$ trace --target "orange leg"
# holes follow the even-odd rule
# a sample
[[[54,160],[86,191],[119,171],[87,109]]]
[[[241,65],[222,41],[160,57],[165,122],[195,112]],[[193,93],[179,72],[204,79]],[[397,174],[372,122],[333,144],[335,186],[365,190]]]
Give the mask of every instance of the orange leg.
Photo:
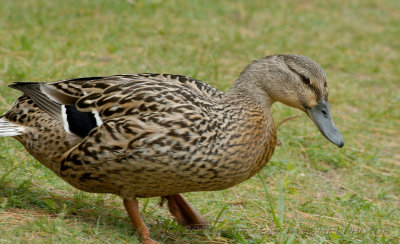
[[[149,229],[148,229],[140,215],[138,203],[137,199],[127,200],[129,199],[123,199],[123,202],[126,209],[133,225],[136,230],[139,234],[145,244],[157,244],[159,243],[155,241],[150,238],[150,236]]]
[[[206,220],[195,210],[193,208],[184,198],[181,194],[177,194],[173,195],[164,197],[168,200],[168,206],[170,211],[176,218],[179,224],[191,228],[202,228],[207,226],[208,225]]]

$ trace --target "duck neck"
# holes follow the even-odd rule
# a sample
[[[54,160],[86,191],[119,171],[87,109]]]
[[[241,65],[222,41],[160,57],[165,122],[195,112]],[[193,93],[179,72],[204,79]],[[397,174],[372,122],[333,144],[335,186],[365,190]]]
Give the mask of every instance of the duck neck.
[[[247,106],[249,105],[257,107],[261,109],[266,113],[269,113],[272,105],[274,101],[264,89],[257,87],[257,83],[249,81],[245,81],[242,76],[237,79],[232,87],[229,91],[225,93],[225,102],[236,102],[242,104],[242,106]]]
[[[225,109],[225,115],[234,119],[235,129],[229,130],[225,133],[229,139],[225,144],[230,146],[226,150],[228,161],[240,162],[241,168],[240,177],[231,179],[236,183],[241,182],[251,177],[262,169],[270,159],[274,150],[276,143],[276,134],[273,119],[270,113],[272,102],[268,94],[264,93],[262,89],[255,89],[247,83],[236,81],[234,86],[225,95],[222,102]]]

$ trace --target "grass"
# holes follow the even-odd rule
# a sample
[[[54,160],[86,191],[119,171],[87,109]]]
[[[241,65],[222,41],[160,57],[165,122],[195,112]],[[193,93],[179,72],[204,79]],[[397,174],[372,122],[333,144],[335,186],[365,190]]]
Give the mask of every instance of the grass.
[[[210,221],[212,228],[206,231],[187,231],[179,227],[164,208],[158,206],[158,199],[141,199],[142,214],[151,229],[153,238],[165,243],[305,243],[398,243],[400,234],[400,143],[399,138],[400,116],[400,76],[399,41],[400,2],[395,0],[335,1],[165,1],[158,0],[98,1],[81,0],[57,1],[36,0],[27,1],[1,0],[0,13],[0,113],[4,113],[18,96],[19,92],[6,86],[13,81],[49,81],[75,77],[107,75],[122,73],[155,72],[184,74],[207,81],[222,90],[227,90],[242,69],[254,59],[274,53],[300,53],[315,59],[326,71],[329,81],[331,111],[336,124],[345,138],[345,148],[339,149],[325,140],[307,117],[300,112],[279,104],[274,105],[273,116],[277,122],[294,115],[302,116],[279,126],[278,135],[281,142],[269,164],[257,176],[229,190],[185,194],[198,210]],[[0,243],[117,243],[138,242],[119,198],[111,195],[91,194],[79,191],[68,185],[26,153],[20,144],[11,138],[0,138]]]

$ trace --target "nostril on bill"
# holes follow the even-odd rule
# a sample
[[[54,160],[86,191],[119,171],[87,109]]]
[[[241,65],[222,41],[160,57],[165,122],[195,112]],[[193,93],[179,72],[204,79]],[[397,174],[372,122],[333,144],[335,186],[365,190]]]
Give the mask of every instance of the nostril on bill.
[[[321,109],[321,111],[325,118],[327,118],[328,115],[325,109]]]

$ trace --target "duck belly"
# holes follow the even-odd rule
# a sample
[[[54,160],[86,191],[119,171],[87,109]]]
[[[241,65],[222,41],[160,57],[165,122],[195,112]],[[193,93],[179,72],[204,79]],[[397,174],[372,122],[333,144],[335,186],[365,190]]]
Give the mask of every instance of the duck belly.
[[[69,183],[79,189],[90,192],[103,193],[110,193],[119,195],[125,198],[166,196],[180,193],[198,191],[212,191],[225,189],[240,183],[252,176],[248,168],[243,167],[243,170],[236,169],[228,170],[229,164],[223,164],[213,165],[206,162],[202,162],[202,166],[178,163],[173,161],[168,164],[159,163],[152,161],[148,162],[142,161],[122,160],[118,162],[105,161],[102,163],[79,165],[66,169],[61,173],[61,177]]]

